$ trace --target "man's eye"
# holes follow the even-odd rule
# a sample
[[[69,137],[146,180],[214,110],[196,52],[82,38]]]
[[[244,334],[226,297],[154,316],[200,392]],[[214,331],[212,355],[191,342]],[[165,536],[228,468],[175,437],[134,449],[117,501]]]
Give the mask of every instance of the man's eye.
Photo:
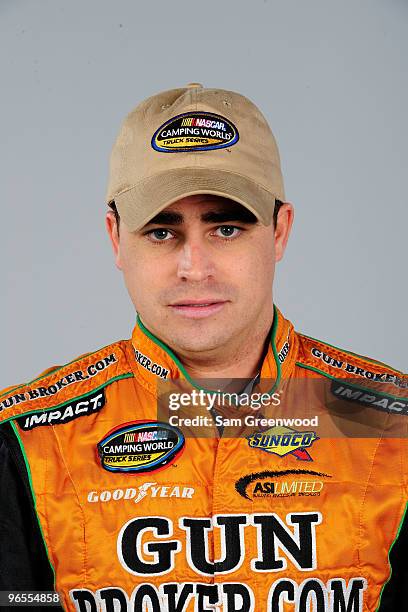
[[[159,228],[149,231],[146,235],[154,242],[162,242],[167,241],[170,236],[171,239],[172,235],[168,229],[163,228]]]
[[[221,233],[221,237],[226,238],[230,238],[230,237],[234,238],[238,236],[241,232],[241,228],[231,225],[223,225],[219,227],[218,227],[216,231]]]

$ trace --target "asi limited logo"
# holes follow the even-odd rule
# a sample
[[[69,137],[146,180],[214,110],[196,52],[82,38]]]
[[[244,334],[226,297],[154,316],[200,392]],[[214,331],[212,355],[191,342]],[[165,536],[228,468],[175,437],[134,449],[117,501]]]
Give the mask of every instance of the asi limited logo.
[[[268,470],[260,472],[247,474],[236,481],[235,488],[238,494],[247,499],[252,501],[257,498],[274,497],[312,497],[319,496],[325,485],[323,478],[331,478],[331,475],[324,473],[310,470],[298,469],[290,469],[288,470]]]

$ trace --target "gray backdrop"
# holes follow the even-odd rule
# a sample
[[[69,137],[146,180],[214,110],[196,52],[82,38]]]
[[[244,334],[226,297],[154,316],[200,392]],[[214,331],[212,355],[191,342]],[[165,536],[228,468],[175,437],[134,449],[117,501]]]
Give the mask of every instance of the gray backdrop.
[[[1,302],[1,361],[0,388],[28,380],[50,365],[60,364],[130,334],[136,317],[119,273],[114,266],[104,224],[108,155],[121,120],[140,100],[160,90],[181,86],[192,81],[239,91],[258,104],[270,122],[280,147],[287,197],[296,207],[295,225],[284,262],[279,266],[275,287],[275,302],[302,332],[383,361],[406,371],[407,249],[407,111],[408,3],[404,0],[252,0],[162,1],[56,0],[0,0],[1,89]]]

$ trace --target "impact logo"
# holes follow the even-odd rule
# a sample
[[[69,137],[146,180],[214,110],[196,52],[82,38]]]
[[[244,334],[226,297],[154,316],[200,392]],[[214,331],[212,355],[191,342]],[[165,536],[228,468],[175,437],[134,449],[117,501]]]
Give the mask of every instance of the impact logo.
[[[319,496],[324,486],[323,478],[332,478],[329,474],[322,473],[310,470],[297,469],[293,470],[272,471],[268,470],[256,473],[247,474],[236,481],[235,486],[236,491],[243,497],[251,501],[257,498],[272,497],[315,496]]]
[[[252,434],[247,437],[248,443],[251,448],[257,448],[271,454],[275,454],[281,457],[291,454],[299,460],[306,461],[313,461],[312,457],[306,449],[312,445],[319,438],[314,431],[298,431],[285,427],[280,427],[276,426],[263,431]]]
[[[181,431],[175,427],[163,422],[151,421],[137,421],[118,426],[109,432],[97,445],[98,452],[102,467],[110,472],[151,472],[166,467],[172,463],[184,448],[185,440]]]
[[[67,423],[80,417],[90,415],[100,411],[105,404],[105,396],[103,388],[102,390],[88,395],[74,401],[68,405],[64,405],[58,408],[51,410],[45,411],[23,416],[16,419],[19,425],[23,430],[28,431],[40,426],[48,426]]]
[[[380,392],[378,393],[370,389],[362,389],[353,385],[350,385],[342,381],[333,380],[331,387],[331,391],[336,397],[349,402],[354,402],[364,406],[369,406],[375,409],[391,414],[408,415],[408,400],[405,398],[388,395]]]
[[[221,115],[206,112],[194,111],[175,116],[159,127],[152,137],[151,145],[156,151],[163,152],[184,152],[192,150],[200,150],[202,151],[229,147],[237,143],[239,139],[239,134],[237,129],[231,122]]]

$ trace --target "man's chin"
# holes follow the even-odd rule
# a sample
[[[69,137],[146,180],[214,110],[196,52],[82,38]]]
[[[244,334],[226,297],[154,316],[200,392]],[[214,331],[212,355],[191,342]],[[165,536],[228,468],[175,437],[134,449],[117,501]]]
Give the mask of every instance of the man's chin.
[[[168,339],[168,345],[173,346],[175,351],[180,350],[184,351],[201,353],[216,350],[226,343],[231,336],[231,330],[223,323],[202,319],[194,321],[190,320],[182,324],[175,325],[169,329],[166,329],[166,335]]]

